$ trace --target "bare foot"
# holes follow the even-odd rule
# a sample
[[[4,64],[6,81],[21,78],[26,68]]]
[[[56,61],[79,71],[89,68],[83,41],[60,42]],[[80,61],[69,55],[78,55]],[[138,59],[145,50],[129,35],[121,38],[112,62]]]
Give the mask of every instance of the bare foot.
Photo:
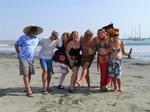
[[[123,89],[119,89],[118,92],[123,92]]]
[[[79,88],[81,85],[80,80],[79,82],[77,79],[76,83],[78,86]]]
[[[91,91],[91,87],[88,87],[88,91]]]
[[[113,92],[117,92],[117,89],[112,89]]]
[[[26,93],[26,96],[29,97],[34,97],[33,93]]]

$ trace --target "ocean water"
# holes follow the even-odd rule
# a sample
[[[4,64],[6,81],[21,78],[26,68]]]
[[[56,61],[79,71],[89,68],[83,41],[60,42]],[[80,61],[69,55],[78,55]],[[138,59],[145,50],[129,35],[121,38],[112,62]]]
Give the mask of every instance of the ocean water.
[[[125,50],[128,52],[130,48],[134,49],[132,51],[132,58],[139,59],[139,60],[143,60],[147,61],[146,60],[150,61],[150,39],[146,39],[144,40],[136,40],[138,41],[130,40],[124,40],[126,44],[125,46]],[[11,54],[11,53],[15,53],[15,49],[14,46],[10,46],[6,44],[0,44],[0,53]],[[40,48],[41,47],[37,47],[36,52],[36,56],[38,56]]]
[[[125,48],[128,52],[131,47],[133,49],[132,56],[133,58],[143,60],[145,61],[148,60],[150,61],[150,39],[147,39],[143,40],[135,40],[137,41],[133,40],[125,40],[126,44]]]

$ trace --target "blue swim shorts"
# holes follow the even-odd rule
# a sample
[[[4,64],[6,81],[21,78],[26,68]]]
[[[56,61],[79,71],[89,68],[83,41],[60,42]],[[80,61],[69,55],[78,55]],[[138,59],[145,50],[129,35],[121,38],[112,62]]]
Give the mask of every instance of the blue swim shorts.
[[[52,59],[41,59],[40,57],[40,65],[42,69],[46,69],[47,68],[49,75],[53,74],[53,68],[52,63]]]

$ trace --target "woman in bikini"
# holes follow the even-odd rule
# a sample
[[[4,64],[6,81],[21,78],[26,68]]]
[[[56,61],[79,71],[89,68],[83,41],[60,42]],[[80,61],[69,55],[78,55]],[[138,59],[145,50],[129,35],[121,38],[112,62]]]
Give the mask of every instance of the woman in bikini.
[[[118,84],[118,91],[120,91],[121,93],[122,89],[121,77],[122,73],[122,56],[124,55],[128,56],[129,59],[131,57],[132,49],[132,47],[129,52],[130,53],[126,53],[124,48],[125,44],[125,42],[120,39],[119,38],[119,29],[113,29],[111,39],[112,37],[110,44],[110,51],[111,53],[108,66],[108,70],[109,74],[112,78],[113,83],[114,87],[114,91],[116,91],[117,90],[117,86]]]
[[[70,41],[69,42],[66,47],[66,54],[69,61],[69,66],[72,71],[71,81],[70,84],[69,88],[69,92],[74,92],[75,88],[75,86],[77,78],[79,68],[81,64],[81,59],[80,50],[81,52],[80,42],[79,33],[77,31],[73,31],[70,36],[71,36],[72,40]]]
[[[100,70],[100,74],[101,78],[100,83],[100,91],[108,91],[106,87],[109,83],[110,83],[111,79],[108,75],[108,61],[110,56],[109,47],[109,39],[105,30],[106,29],[99,29],[97,34],[98,36],[96,38],[96,46],[98,53],[97,60],[98,66]]]
[[[82,51],[82,59],[81,63],[82,67],[82,71],[80,80],[77,80],[76,82],[78,85],[79,87],[86,78],[86,80],[88,85],[88,89],[90,89],[90,80],[89,73],[89,69],[94,58],[95,53],[93,47],[93,35],[92,31],[88,30],[87,30],[84,35],[85,36],[80,39],[80,40]]]

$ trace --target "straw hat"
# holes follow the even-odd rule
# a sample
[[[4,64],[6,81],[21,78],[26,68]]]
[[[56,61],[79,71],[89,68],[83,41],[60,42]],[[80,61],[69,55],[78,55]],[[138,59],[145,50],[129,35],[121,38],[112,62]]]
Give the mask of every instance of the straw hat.
[[[36,28],[37,30],[36,36],[37,35],[43,32],[43,28],[42,28],[38,26],[34,26],[30,25],[32,26],[28,26],[23,29],[24,34],[28,34],[29,32],[32,28]]]

